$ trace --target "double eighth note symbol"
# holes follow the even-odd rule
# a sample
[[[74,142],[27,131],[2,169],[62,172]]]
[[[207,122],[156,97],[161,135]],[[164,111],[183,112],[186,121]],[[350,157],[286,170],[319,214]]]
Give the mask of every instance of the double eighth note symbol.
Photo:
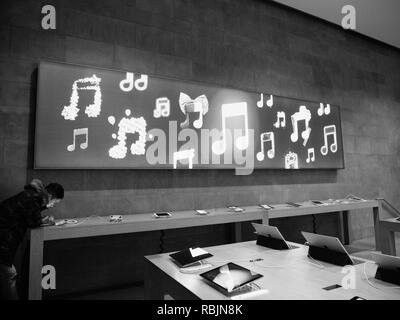
[[[79,129],[74,129],[73,132],[73,144],[69,145],[68,144],[67,150],[70,152],[75,151],[76,145],[76,137],[79,136],[83,135],[85,138],[85,142],[82,142],[80,145],[80,149],[87,149],[88,145],[88,128],[81,128]]]
[[[262,92],[260,95],[260,99],[261,100],[257,101],[257,106],[258,108],[262,108],[264,105],[264,95]],[[270,95],[270,98],[265,101],[266,105],[270,108],[272,108],[273,104],[273,95]]]

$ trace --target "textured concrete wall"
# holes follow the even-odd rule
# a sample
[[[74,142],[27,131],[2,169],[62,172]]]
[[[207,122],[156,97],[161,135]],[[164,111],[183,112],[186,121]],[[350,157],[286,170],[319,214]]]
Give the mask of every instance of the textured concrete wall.
[[[0,200],[18,191],[26,182],[35,177],[42,178],[45,182],[58,181],[66,187],[66,198],[52,213],[57,217],[72,217],[118,213],[130,213],[221,206],[231,203],[246,205],[263,202],[275,203],[308,199],[339,198],[351,193],[368,198],[383,196],[400,208],[399,183],[400,51],[314,18],[266,1],[246,0],[150,0],[14,1],[2,0],[0,11]],[[266,170],[258,170],[250,176],[234,176],[233,171],[112,171],[108,170],[40,171],[32,169],[36,80],[36,67],[40,58],[103,67],[129,70],[263,92],[303,99],[332,102],[341,106],[346,169],[335,171],[324,170],[291,172]],[[60,279],[58,294],[141,280],[141,255],[157,252],[159,232],[134,235],[49,243],[44,260],[57,266]],[[171,230],[166,233],[166,248],[171,250],[195,242],[200,245],[230,242],[230,228],[217,226],[184,230]],[[312,217],[275,221],[289,238],[299,240],[298,229],[312,229]],[[351,220],[355,239],[373,235],[371,218],[365,213]],[[57,29],[50,31],[41,30],[41,7],[45,4],[54,4],[57,10]],[[336,217],[317,217],[318,232],[337,233]],[[99,271],[97,265],[104,262],[106,266]],[[114,255],[115,249],[124,255]]]

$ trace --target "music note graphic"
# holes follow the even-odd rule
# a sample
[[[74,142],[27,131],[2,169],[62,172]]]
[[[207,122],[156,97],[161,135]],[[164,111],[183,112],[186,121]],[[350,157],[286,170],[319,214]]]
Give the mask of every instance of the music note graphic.
[[[112,134],[113,139],[118,140],[118,143],[110,148],[108,152],[109,156],[114,159],[124,159],[127,153],[129,145],[127,147],[128,136],[138,134],[138,137],[135,142],[130,144],[130,150],[132,155],[144,155],[146,150],[146,143],[150,137],[147,133],[146,129],[147,125],[146,120],[142,117],[137,117],[131,116],[131,110],[126,108],[125,113],[126,117],[124,117],[119,121],[118,126],[118,132]],[[108,120],[111,125],[115,125],[115,117],[109,115]]]
[[[307,163],[314,162],[315,160],[315,152],[314,148],[309,148],[308,151],[308,156],[306,160]]]
[[[181,92],[179,98],[179,104],[182,112],[186,115],[186,119],[180,125],[181,128],[185,128],[189,126],[189,113],[199,113],[199,118],[194,121],[193,124],[195,128],[200,129],[203,124],[203,117],[208,111],[208,98],[204,95],[199,96],[193,100],[186,94]]]
[[[169,117],[170,113],[170,100],[166,97],[161,97],[156,99],[156,106],[154,110],[153,111],[153,116],[156,118],[165,117]]]
[[[273,95],[270,95],[270,97],[266,102],[267,106],[271,108],[272,108],[273,104]]]
[[[276,128],[285,127],[286,123],[286,119],[285,112],[283,111],[278,111],[277,114],[277,121],[272,125]]]
[[[331,136],[333,137],[333,141],[331,145],[330,144],[330,149],[332,153],[336,153],[337,151],[337,143],[336,126],[334,125],[324,126],[324,144],[321,148],[321,154],[325,156],[328,152],[328,136],[332,135]]]
[[[79,95],[78,90],[94,90],[94,100],[92,104],[86,106],[85,113],[90,117],[96,117],[100,114],[101,110],[102,97],[101,92],[100,86],[101,78],[98,78],[95,74],[91,77],[83,78],[74,81],[72,87],[72,93],[70,99],[70,103],[68,106],[64,106],[61,115],[66,120],[74,120],[78,116],[79,108],[78,109]]]
[[[148,83],[148,75],[142,74],[139,79],[136,79],[134,85],[135,85],[135,89],[139,91],[143,91],[147,89]]]
[[[260,99],[261,100],[257,101],[257,106],[258,108],[262,108],[264,103],[264,99],[263,94],[262,92],[260,95]]]
[[[67,150],[71,152],[75,150],[76,142],[76,137],[81,135],[85,135],[85,142],[81,143],[80,146],[81,149],[86,149],[88,146],[88,128],[82,128],[78,129],[74,129],[73,132],[73,144],[69,145],[67,148]]]
[[[297,169],[299,168],[298,163],[298,156],[296,153],[288,151],[290,152],[285,155],[285,169]]]
[[[128,72],[126,74],[126,79],[121,80],[119,85],[121,90],[125,92],[128,92],[132,90],[134,86],[134,73]]]
[[[311,119],[311,112],[305,107],[307,106],[300,106],[298,112],[294,113],[291,117],[291,119],[293,131],[291,135],[291,141],[295,143],[298,139],[298,122],[301,121],[305,121],[305,129],[301,134],[302,139],[303,137],[303,145],[304,147],[307,143],[311,132],[311,128],[309,127],[309,123]]]
[[[173,168],[176,169],[177,165],[177,161],[184,160],[188,160],[189,165],[189,169],[192,169],[193,167],[193,159],[195,155],[195,149],[193,148],[190,149],[173,152]]]
[[[134,73],[130,72],[126,72],[126,78],[122,80],[121,80],[119,85],[121,90],[125,92],[131,92],[134,86],[137,91],[143,91],[147,89],[148,83],[148,76],[144,74],[141,75],[139,79],[134,80]]]
[[[248,121],[247,106],[247,102],[238,102],[240,103],[222,104],[221,108],[222,120],[222,139],[214,142],[212,145],[212,150],[215,154],[219,155],[223,154],[226,150],[226,119],[231,117],[242,116],[244,117],[244,121],[245,131],[244,135],[236,139],[235,144],[238,149],[241,150],[247,149],[249,142]]]
[[[325,107],[323,103],[320,103],[320,106],[317,111],[318,115],[321,116],[325,113],[325,115],[331,114],[330,113],[330,109],[331,111],[330,104],[327,104]]]
[[[261,100],[257,101],[257,106],[258,108],[262,108],[264,105],[264,95],[262,92],[260,95],[260,99]],[[273,95],[270,95],[270,97],[267,101],[266,99],[266,105],[271,108],[272,108],[273,104]]]
[[[263,161],[265,157],[264,144],[264,142],[266,142],[270,141],[271,143],[271,149],[268,150],[267,153],[268,158],[270,159],[274,158],[275,154],[275,145],[274,132],[263,132],[265,133],[261,133],[260,137],[261,145],[261,151],[257,153],[257,155],[256,156],[258,161]]]

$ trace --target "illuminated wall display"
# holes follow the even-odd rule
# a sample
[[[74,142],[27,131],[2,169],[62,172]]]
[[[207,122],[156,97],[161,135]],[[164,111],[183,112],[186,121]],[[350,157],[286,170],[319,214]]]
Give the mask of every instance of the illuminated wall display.
[[[202,83],[182,81],[151,76],[130,70],[126,72],[50,62],[41,62],[39,67],[35,143],[35,168],[42,169],[147,169],[205,169],[254,168],[289,169],[344,168],[340,107],[324,102],[313,102],[276,96],[269,92],[247,92],[230,88],[223,88]]]

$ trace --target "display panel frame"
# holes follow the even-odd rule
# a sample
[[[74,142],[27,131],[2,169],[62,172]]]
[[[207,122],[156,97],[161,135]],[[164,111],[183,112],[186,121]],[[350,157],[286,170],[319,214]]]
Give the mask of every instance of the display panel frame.
[[[40,145],[38,135],[42,110],[41,105],[43,98],[43,92],[41,77],[43,76],[42,67],[45,64],[53,64],[68,67],[82,68],[86,69],[117,73],[125,74],[128,71],[105,68],[95,67],[78,64],[62,63],[55,61],[49,61],[40,61],[38,68],[38,73],[37,94],[35,116],[35,133],[34,156],[34,169],[47,170],[150,170],[169,169],[173,170],[170,162],[166,165],[137,165],[128,167],[126,166],[110,166],[104,165],[90,166],[78,165],[80,166],[57,165],[42,165],[38,159],[38,146]],[[332,105],[333,108],[337,108],[338,120],[335,124],[338,128],[337,142],[340,147],[338,150],[341,164],[336,166],[316,167],[302,167],[295,170],[328,170],[345,169],[344,151],[341,114],[340,106],[336,105]],[[232,90],[249,94],[261,95],[259,92],[251,91],[245,91],[236,87],[228,86],[224,87],[199,81],[177,79],[172,77],[165,77],[156,75],[148,74],[150,78],[158,79],[168,81],[181,82],[189,85],[193,85],[222,90]],[[211,164],[198,164],[190,170],[218,170],[225,169],[229,170],[239,168],[234,163],[229,166]],[[307,103],[318,104],[319,102],[310,100],[273,95],[275,99],[287,99],[299,103]],[[274,170],[288,170],[283,167],[272,167],[266,166],[260,167],[254,166],[255,170],[261,169]],[[182,170],[189,169],[181,166],[176,169]],[[257,149],[253,151],[256,153]],[[256,162],[255,155],[254,162]]]

